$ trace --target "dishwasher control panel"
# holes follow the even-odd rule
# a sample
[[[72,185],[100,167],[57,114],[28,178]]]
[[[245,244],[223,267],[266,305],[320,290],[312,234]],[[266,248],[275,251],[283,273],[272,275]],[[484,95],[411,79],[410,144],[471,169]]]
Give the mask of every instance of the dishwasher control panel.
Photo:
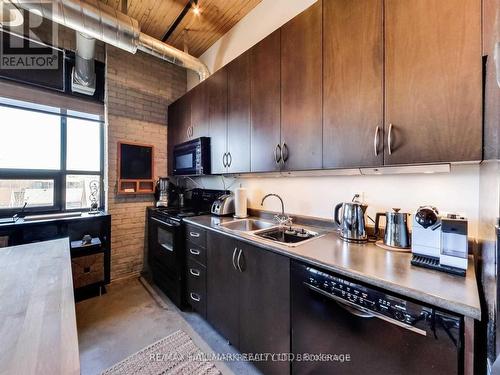
[[[304,282],[309,288],[327,296],[330,296],[340,302],[346,302],[347,305],[355,305],[409,325],[414,325],[417,321],[424,320],[432,313],[432,309],[421,306],[413,303],[364,286],[329,274],[307,266],[307,278]]]

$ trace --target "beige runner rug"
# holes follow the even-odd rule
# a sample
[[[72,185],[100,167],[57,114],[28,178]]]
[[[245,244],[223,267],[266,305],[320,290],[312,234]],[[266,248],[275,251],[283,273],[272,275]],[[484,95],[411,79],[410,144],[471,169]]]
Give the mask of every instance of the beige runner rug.
[[[179,330],[132,355],[103,372],[102,375],[210,375],[220,375],[220,372],[213,363],[205,360],[203,353],[186,333],[181,330]]]

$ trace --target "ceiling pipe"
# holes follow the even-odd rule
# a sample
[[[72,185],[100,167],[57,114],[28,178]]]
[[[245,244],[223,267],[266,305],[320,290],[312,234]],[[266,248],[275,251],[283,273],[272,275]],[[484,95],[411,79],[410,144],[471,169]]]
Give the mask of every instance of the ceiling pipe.
[[[14,0],[8,0],[19,8],[40,14],[45,18],[83,34],[134,54],[139,50],[171,63],[196,72],[202,82],[211,74],[205,64],[198,59],[180,50],[141,32],[140,27],[137,20],[104,4],[97,0]]]

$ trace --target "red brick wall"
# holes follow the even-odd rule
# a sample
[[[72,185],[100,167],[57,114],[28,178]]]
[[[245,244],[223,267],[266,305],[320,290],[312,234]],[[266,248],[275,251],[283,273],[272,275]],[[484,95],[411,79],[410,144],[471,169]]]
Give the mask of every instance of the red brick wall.
[[[155,177],[167,175],[167,106],[186,91],[186,70],[139,52],[136,56],[107,45],[106,64],[106,102],[108,162],[107,169],[108,176],[107,207],[112,216],[112,253],[111,278],[115,279],[138,275],[143,266],[145,243],[145,208],[153,203],[153,195],[121,196],[117,195],[117,141],[128,141],[155,145]]]

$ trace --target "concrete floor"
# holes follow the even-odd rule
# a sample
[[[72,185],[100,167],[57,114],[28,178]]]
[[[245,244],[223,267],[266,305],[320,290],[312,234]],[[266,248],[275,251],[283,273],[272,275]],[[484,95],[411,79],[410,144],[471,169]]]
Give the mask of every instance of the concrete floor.
[[[78,329],[81,369],[81,375],[95,375],[141,349],[170,334],[180,329],[184,330],[205,353],[238,353],[210,325],[196,314],[191,312],[182,312],[160,291],[155,287],[146,288],[140,279],[130,279],[113,283],[107,288],[108,292],[102,296],[89,299],[76,304],[76,310]],[[261,373],[251,364],[242,362],[215,362],[218,369],[224,374],[240,374],[257,375]]]

